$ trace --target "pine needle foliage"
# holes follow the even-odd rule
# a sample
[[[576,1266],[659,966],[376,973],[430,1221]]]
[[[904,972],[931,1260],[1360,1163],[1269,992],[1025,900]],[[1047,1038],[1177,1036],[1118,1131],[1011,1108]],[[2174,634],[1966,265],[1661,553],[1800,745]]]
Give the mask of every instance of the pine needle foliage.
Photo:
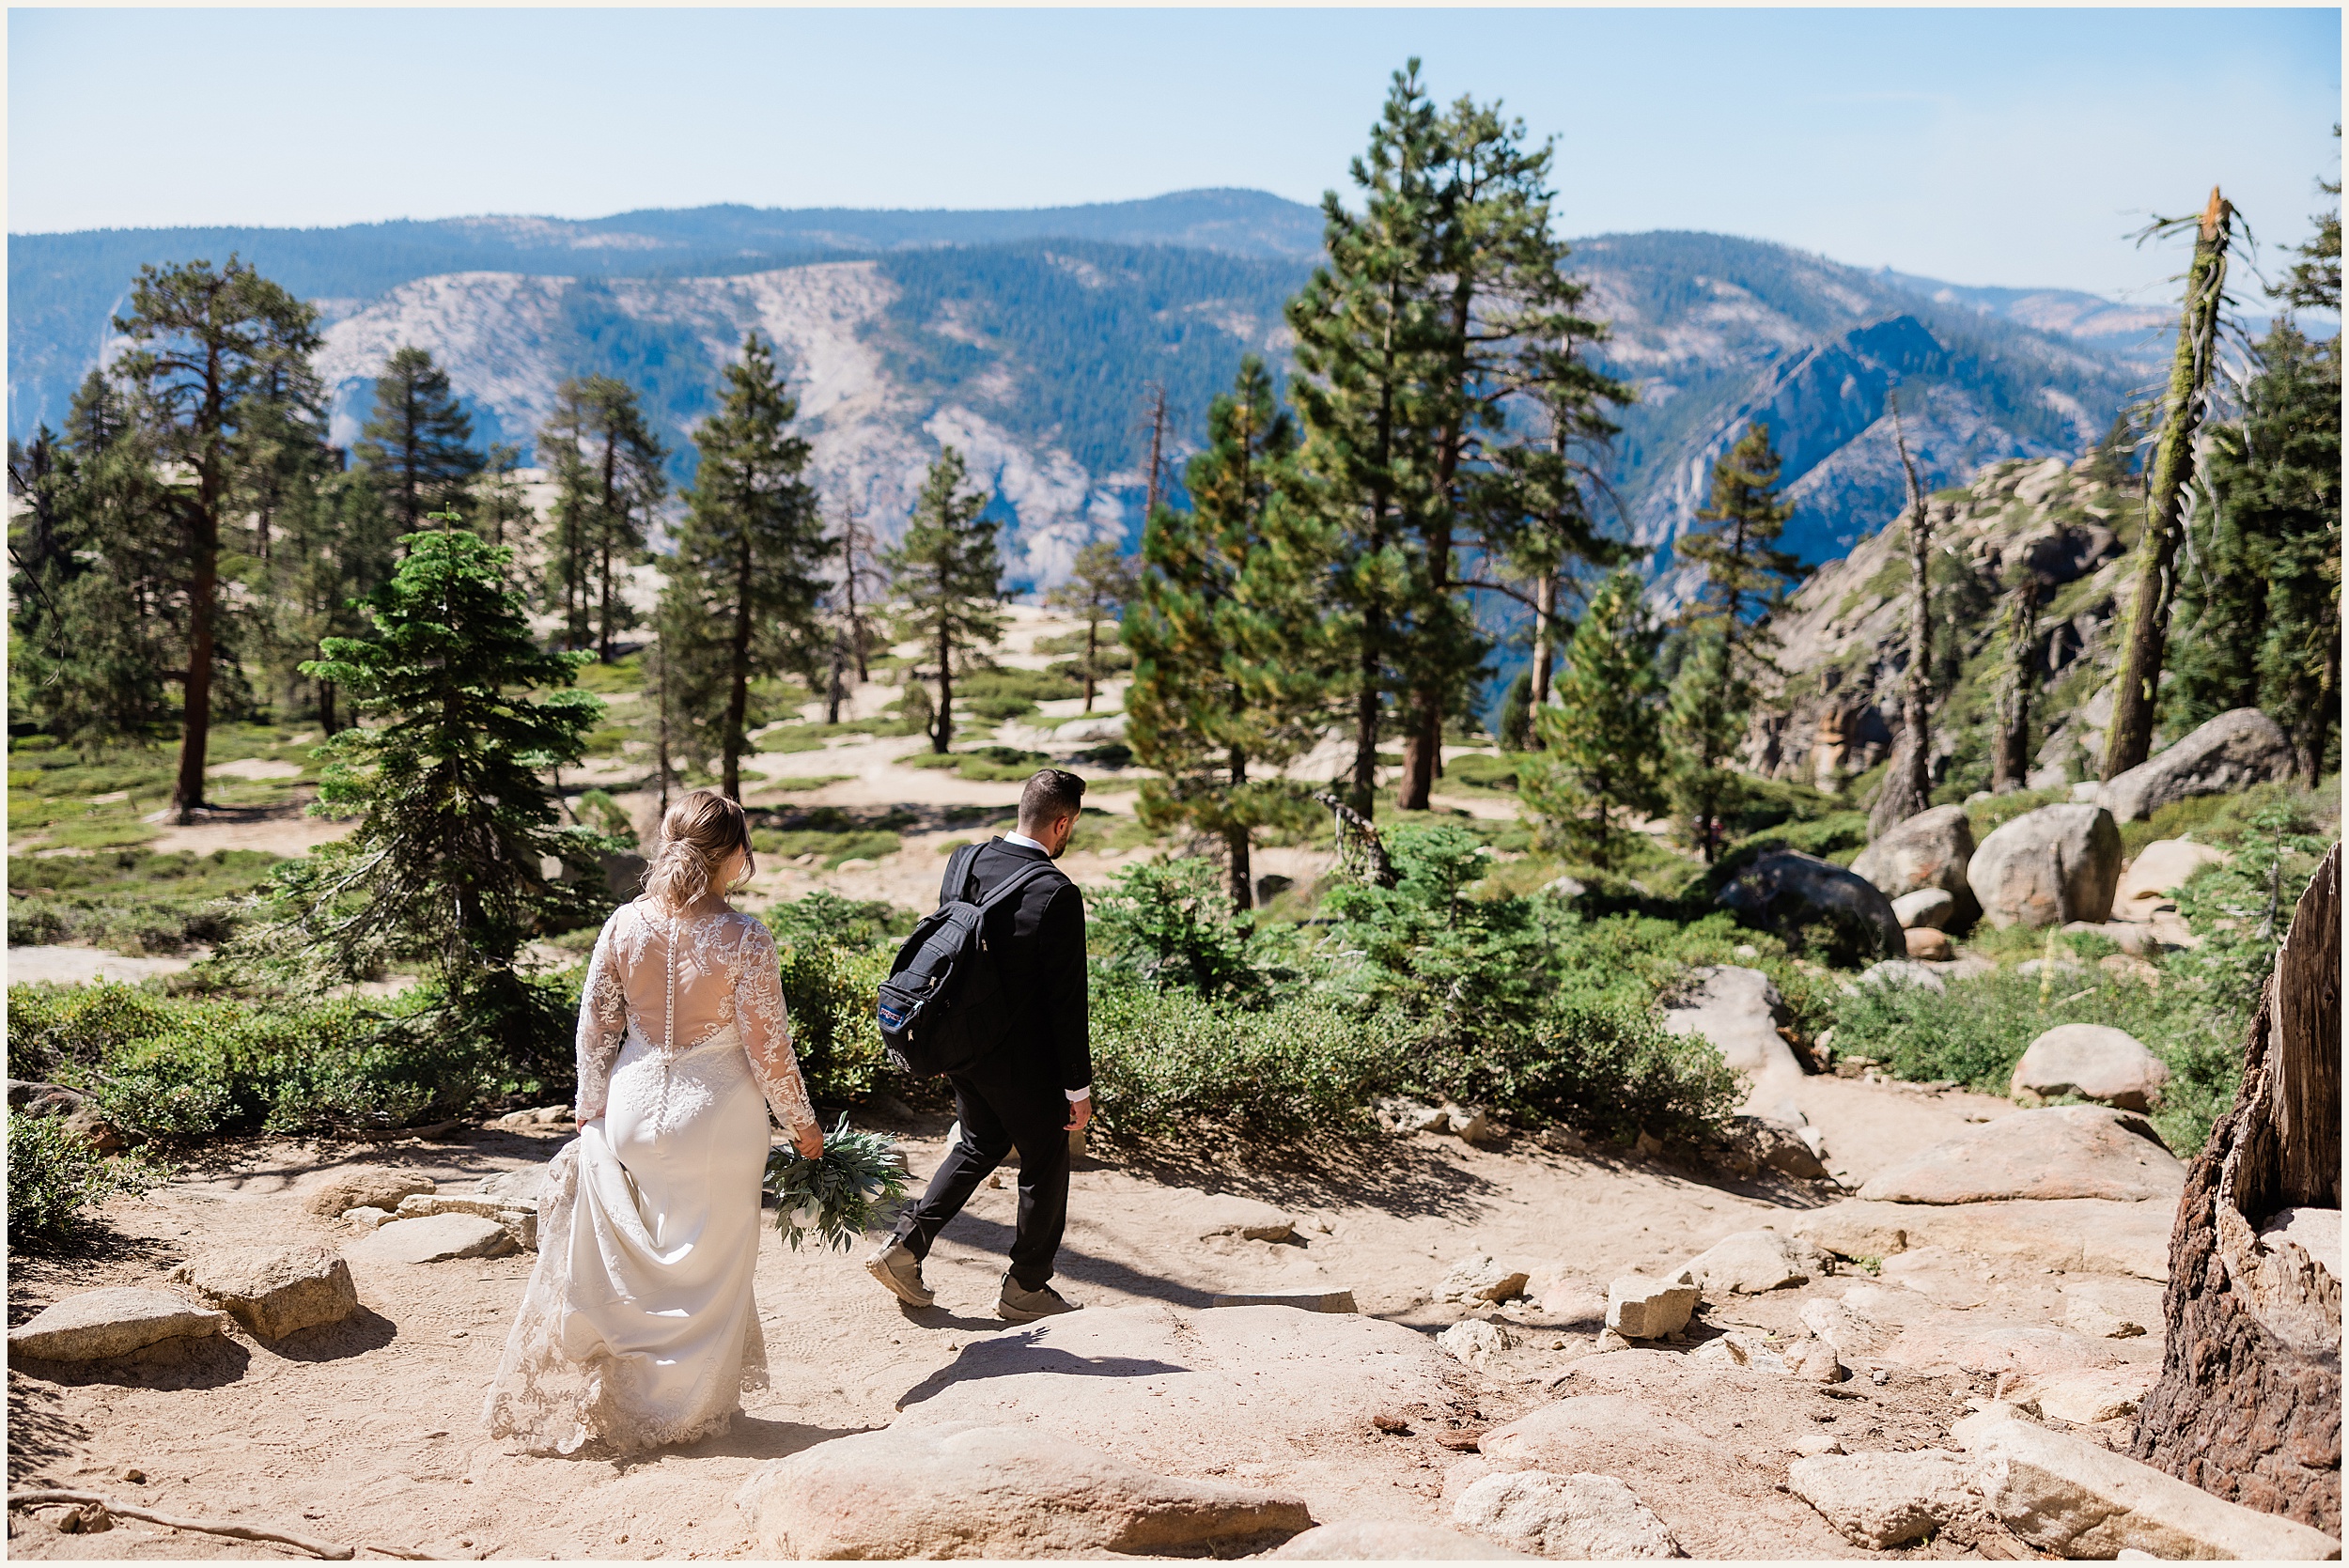
[[[1532,721],[1542,750],[1520,760],[1520,797],[1558,838],[1585,849],[1596,863],[1606,864],[1624,825],[1621,816],[1659,806],[1659,695],[1656,672],[1657,632],[1645,623],[1638,577],[1626,570],[1609,577],[1594,594],[1576,629],[1556,690],[1556,703],[1535,709]]]
[[[985,517],[989,498],[966,489],[966,469],[961,453],[949,445],[930,466],[907,530],[897,547],[883,555],[898,604],[896,636],[920,643],[935,663],[936,714],[928,728],[934,753],[949,752],[954,733],[953,685],[957,664],[968,664],[977,650],[1000,641],[1003,626],[999,523]]]

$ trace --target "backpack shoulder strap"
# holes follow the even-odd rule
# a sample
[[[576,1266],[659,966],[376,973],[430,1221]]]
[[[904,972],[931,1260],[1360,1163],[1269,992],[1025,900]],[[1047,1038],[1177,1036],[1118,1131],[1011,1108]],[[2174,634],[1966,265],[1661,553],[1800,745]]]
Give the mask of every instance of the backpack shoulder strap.
[[[1031,882],[1047,874],[1058,875],[1066,877],[1052,862],[1048,861],[1025,864],[988,893],[979,906],[983,914],[1005,902]]]
[[[977,856],[985,846],[974,842],[957,850],[950,861],[941,880],[938,908],[942,908],[949,903],[967,898],[971,885],[972,869]]]

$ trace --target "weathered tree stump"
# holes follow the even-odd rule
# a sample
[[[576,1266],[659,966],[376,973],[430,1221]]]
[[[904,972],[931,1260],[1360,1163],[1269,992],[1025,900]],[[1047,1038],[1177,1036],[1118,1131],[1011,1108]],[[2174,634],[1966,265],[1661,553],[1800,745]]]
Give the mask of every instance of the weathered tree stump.
[[[2163,1373],[2141,1406],[2132,1451],[2138,1458],[2225,1499],[2341,1534],[2341,1294],[2339,1255],[2318,1259],[2296,1244],[2260,1235],[2263,1226],[2289,1208],[2339,1208],[2341,1151],[2341,847],[2337,843],[2300,902],[2248,1039],[2238,1098],[2190,1168],[2170,1242]]]

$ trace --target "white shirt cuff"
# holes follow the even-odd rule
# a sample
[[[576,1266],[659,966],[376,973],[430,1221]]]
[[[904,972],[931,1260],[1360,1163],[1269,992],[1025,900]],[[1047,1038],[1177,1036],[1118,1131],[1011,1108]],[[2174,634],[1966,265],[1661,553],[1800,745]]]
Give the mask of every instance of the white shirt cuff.
[[[1090,1085],[1078,1089],[1065,1091],[1065,1095],[1068,1102],[1073,1103],[1090,1098]]]

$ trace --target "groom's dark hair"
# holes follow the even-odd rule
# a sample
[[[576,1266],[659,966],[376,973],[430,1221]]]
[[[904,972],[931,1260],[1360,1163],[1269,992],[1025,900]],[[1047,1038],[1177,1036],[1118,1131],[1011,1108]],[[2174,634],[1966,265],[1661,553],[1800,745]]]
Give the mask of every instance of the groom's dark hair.
[[[1076,815],[1081,810],[1086,782],[1079,776],[1061,769],[1047,768],[1038,771],[1028,780],[1023,789],[1019,810],[1019,824],[1022,831],[1031,827],[1042,827],[1061,817]]]

